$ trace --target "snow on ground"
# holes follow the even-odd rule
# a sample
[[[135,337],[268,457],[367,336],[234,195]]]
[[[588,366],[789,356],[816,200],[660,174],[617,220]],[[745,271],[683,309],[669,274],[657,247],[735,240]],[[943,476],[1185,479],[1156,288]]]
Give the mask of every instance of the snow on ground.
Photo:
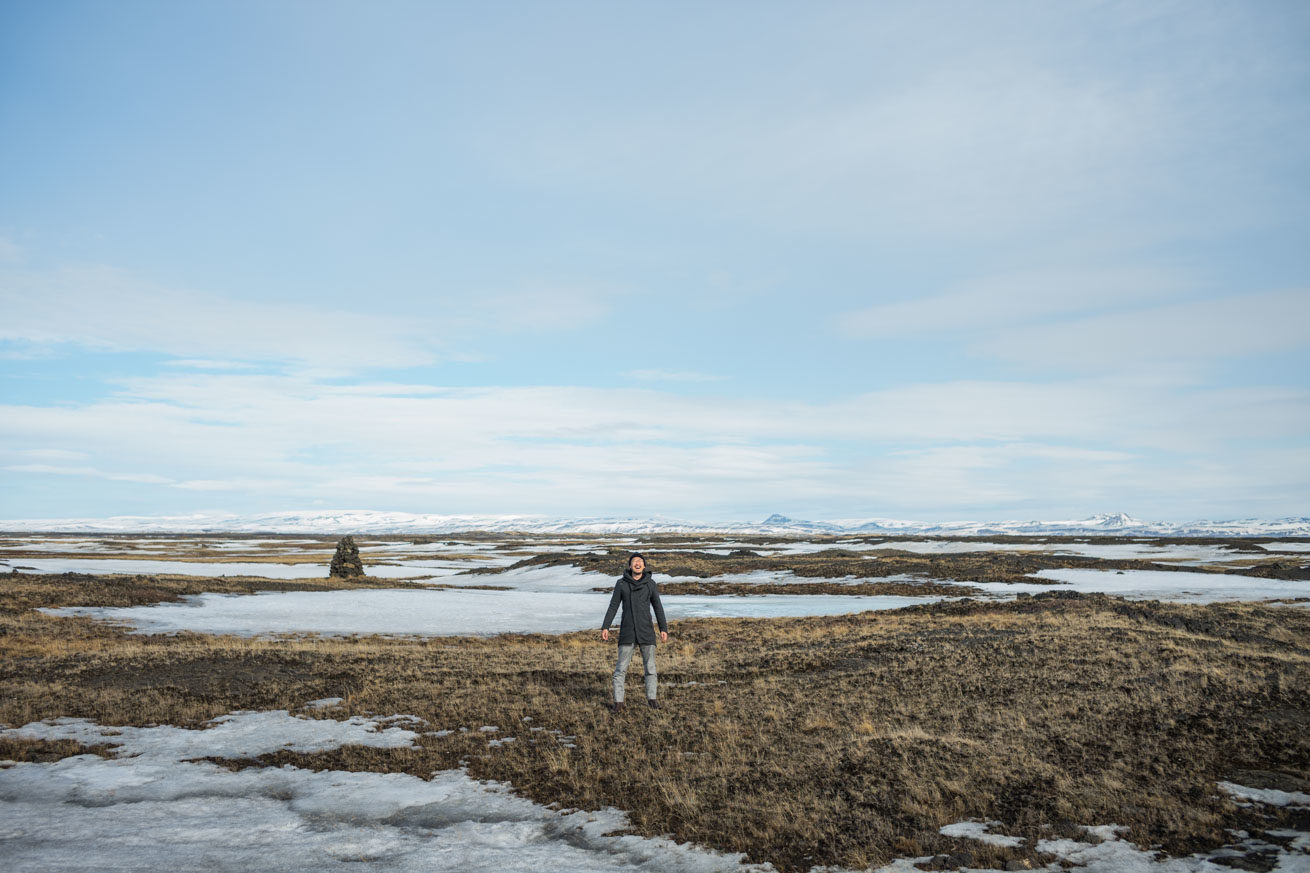
[[[84,552],[88,553],[103,552],[109,548],[101,541],[41,540],[10,539],[0,540],[0,555],[7,551],[42,552]],[[154,549],[146,549],[143,551],[154,551]]]
[[[0,560],[0,568],[10,567],[29,572],[49,573],[123,574],[146,575],[171,574],[202,576],[253,576],[279,579],[324,578],[328,575],[328,563],[282,564],[273,561],[225,563],[157,560],[82,558],[9,558]]]
[[[405,774],[252,767],[233,772],[199,757],[246,758],[281,749],[309,752],[356,744],[392,748],[412,745],[417,733],[394,725],[424,726],[415,717],[316,719],[275,712],[235,712],[214,720],[206,729],[103,727],[82,719],[58,719],[0,732],[14,739],[67,739],[110,746],[108,759],[86,753],[50,763],[0,762],[0,849],[8,869],[37,873],[104,868],[107,857],[120,872],[203,868],[216,871],[354,870],[359,862],[372,862],[390,871],[456,871],[475,873],[556,870],[603,873],[767,873],[771,865],[744,865],[742,857],[658,838],[613,835],[629,827],[625,813],[612,807],[595,813],[551,809],[512,794],[509,785],[473,781],[461,770],[440,771],[429,781]],[[1272,835],[1290,841],[1286,847],[1239,835],[1236,843],[1208,855],[1166,860],[1121,838],[1121,827],[1086,827],[1094,841],[1042,840],[1034,848],[1058,856],[1045,870],[1057,873],[1065,862],[1094,873],[1218,873],[1232,869],[1213,862],[1255,850],[1273,853],[1279,871],[1310,871],[1310,834],[1283,830]],[[942,834],[1004,846],[1021,846],[1024,839],[993,832],[999,823],[970,821],[942,827]],[[1222,783],[1223,790],[1252,802],[1280,802],[1265,792]],[[878,869],[877,873],[914,873],[925,858],[904,858]],[[492,745],[518,740],[496,736]],[[488,737],[501,730],[484,725]]]
[[[1172,544],[1160,545],[1148,542],[1130,543],[1088,543],[1066,542],[1030,543],[1002,543],[954,540],[950,541],[926,541],[886,542],[874,545],[866,544],[843,546],[853,550],[896,549],[924,554],[955,554],[992,551],[1031,552],[1119,560],[1152,560],[1215,563],[1250,560],[1261,557],[1258,553],[1245,553],[1211,545]]]
[[[592,592],[466,590],[462,589],[392,590],[358,589],[321,592],[270,592],[251,595],[205,594],[186,598],[183,602],[133,607],[71,607],[41,610],[54,615],[82,615],[126,625],[141,633],[172,633],[184,630],[218,634],[252,635],[311,632],[333,635],[368,634],[401,635],[476,635],[506,633],[559,633],[599,627],[608,603],[608,594]],[[700,596],[663,597],[668,620],[707,617],[761,617],[844,614],[874,609],[891,609],[929,600],[925,598],[813,595]]]
[[[1260,543],[1256,544],[1261,548],[1272,551],[1295,552],[1310,552],[1310,543],[1302,542],[1275,542]]]
[[[1183,858],[1161,858],[1157,852],[1137,846],[1121,837],[1127,828],[1115,825],[1083,827],[1095,842],[1069,839],[1038,841],[1034,847],[1038,852],[1055,854],[1058,860],[1040,869],[1054,873],[1063,873],[1067,865],[1092,873],[1231,873],[1234,867],[1216,862],[1226,858],[1242,857],[1252,853],[1265,853],[1277,862],[1274,871],[1310,871],[1310,835],[1295,831],[1279,831],[1272,835],[1290,838],[1292,844],[1285,846],[1251,838],[1243,832],[1232,844],[1207,854],[1196,854]],[[973,839],[991,845],[1012,847],[1023,845],[1024,839],[991,832],[1000,822],[964,821],[945,826],[939,830],[943,835]],[[899,860],[878,870],[874,873],[910,873],[920,869],[913,864],[930,860],[926,857]],[[993,868],[963,868],[964,872],[989,870]]]
[[[1310,794],[1299,792],[1291,792],[1272,789],[1254,789],[1227,782],[1219,782],[1219,786],[1224,792],[1244,801],[1252,802],[1281,807],[1288,806],[1296,808],[1310,809]]]
[[[332,548],[331,544],[322,540],[281,538],[271,539],[252,539],[244,538],[237,540],[228,540],[222,541],[206,540],[198,541],[210,548],[240,550],[251,548],[299,548],[307,546],[311,548]],[[178,540],[174,539],[166,542],[188,542],[185,540]]]
[[[169,574],[214,577],[223,576],[247,576],[277,579],[298,579],[327,578],[330,562],[289,564],[277,563],[274,556],[259,562],[221,562],[78,558],[18,558],[0,559],[0,573],[16,567],[22,572],[150,575]],[[368,575],[378,578],[409,578],[452,575],[474,568],[497,565],[487,561],[440,561],[433,558],[382,564],[365,560]]]
[[[990,828],[999,827],[1002,823],[995,821],[965,821],[951,824],[940,828],[939,832],[945,836],[970,838],[991,845],[1003,847],[1017,847],[1025,843],[1023,838],[990,833]]]
[[[507,586],[519,591],[590,592],[594,589],[611,590],[620,575],[587,570],[571,565],[551,565],[509,569],[493,575],[482,574],[445,580],[443,584],[472,586],[487,585]],[[737,574],[725,574],[706,579],[690,576],[674,576],[656,573],[656,581],[660,586],[677,582],[701,582],[757,584],[799,584],[828,582],[849,583],[865,581],[851,577],[838,579],[826,578],[797,577],[792,570],[761,570]],[[887,579],[903,580],[909,577],[898,576]]]
[[[777,556],[811,554],[834,550],[874,553],[885,550],[898,550],[924,554],[959,554],[979,552],[1028,552],[1110,559],[1132,559],[1188,562],[1202,564],[1257,560],[1265,556],[1258,553],[1240,552],[1213,545],[1195,544],[1157,544],[1149,541],[1132,543],[1084,543],[1073,541],[1057,541],[1042,543],[1002,543],[983,540],[925,540],[921,541],[839,542],[818,543],[810,542],[781,542],[765,544],[727,543],[704,547],[695,543],[675,544],[645,550],[646,554],[654,555],[665,551],[698,551],[727,556],[734,550],[745,549],[762,555]],[[1286,548],[1309,544],[1271,544],[1267,548]]]
[[[252,576],[281,579],[326,578],[333,545],[315,540],[248,539],[232,540],[181,539],[173,540],[124,539],[121,545],[115,541],[67,540],[36,538],[8,538],[0,542],[0,573],[17,567],[24,572],[152,575],[167,574],[202,576]],[[497,543],[463,543],[455,541],[415,545],[407,542],[364,542],[359,543],[367,574],[379,578],[403,578],[442,577],[481,567],[508,567],[520,557],[497,553]],[[180,551],[218,552],[249,558],[239,563],[167,560]],[[87,557],[13,557],[5,552],[31,552],[80,553]],[[283,559],[320,552],[321,563],[278,563]],[[95,553],[119,553],[130,550],[132,557],[95,557]],[[442,558],[443,554],[471,554],[478,557]]]
[[[145,575],[171,574],[201,576],[252,576],[278,579],[325,578],[328,574],[328,563],[279,564],[274,561],[225,563],[219,562],[85,558],[13,558],[0,561],[0,567],[8,566],[29,572],[48,573],[122,574]]]
[[[284,710],[258,712],[239,711],[213,719],[205,730],[184,729],[168,725],[148,727],[102,727],[86,719],[62,718],[2,731],[0,735],[13,739],[36,740],[72,740],[87,746],[108,743],[118,757],[162,759],[177,761],[207,757],[247,758],[282,750],[309,753],[327,751],[347,745],[360,745],[384,748],[414,747],[418,734],[394,723],[424,724],[421,719],[411,716],[395,716],[382,720],[356,716],[344,721],[298,717]]]
[[[0,763],[0,850],[7,869],[36,873],[104,868],[108,857],[119,872],[202,868],[215,871],[349,871],[367,860],[388,871],[537,872],[541,870],[718,873],[773,870],[769,865],[743,866],[741,856],[718,853],[662,839],[607,835],[629,826],[625,814],[613,808],[594,813],[551,810],[511,794],[507,785],[476,782],[460,771],[439,772],[430,782],[404,774],[314,772],[293,767],[251,768],[233,772],[211,763],[185,761],[192,756],[247,757],[280,748],[315,749],[362,743],[371,745],[412,733],[382,726],[387,721],[298,719],[283,713],[231,713],[207,730],[108,728],[68,720],[1,732],[11,736],[58,736],[118,744],[114,759],[82,754],[52,763]]]
[[[1310,580],[1282,580],[1243,575],[1173,571],[1125,570],[1121,571],[1068,568],[1037,571],[1036,577],[1066,583],[1060,588],[1087,593],[1106,593],[1134,599],[1153,599],[1180,602],[1204,603],[1221,601],[1260,600],[1280,601],[1292,598],[1310,597]],[[1030,589],[1028,585],[1001,586],[1013,590]],[[985,584],[978,587],[990,588]]]
[[[397,552],[405,554],[439,554],[456,553],[463,554],[495,551],[498,547],[498,543],[471,543],[455,541],[447,541],[424,543],[384,541],[356,540],[362,553],[385,552]]]

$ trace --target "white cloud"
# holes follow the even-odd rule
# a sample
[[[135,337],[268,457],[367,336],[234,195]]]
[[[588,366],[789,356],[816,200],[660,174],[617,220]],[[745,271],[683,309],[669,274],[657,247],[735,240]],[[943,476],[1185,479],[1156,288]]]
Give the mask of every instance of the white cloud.
[[[248,479],[195,479],[177,482],[168,482],[175,488],[184,490],[205,491],[221,491],[250,493],[273,492],[296,486],[290,483],[283,480],[261,479]]]
[[[779,402],[767,399],[686,397],[652,390],[569,388],[433,388],[389,384],[338,386],[300,377],[232,373],[200,373],[131,382],[118,397],[78,407],[0,407],[0,449],[53,443],[83,447],[97,464],[49,464],[63,474],[150,475],[181,490],[265,496],[287,506],[316,500],[440,511],[644,511],[694,512],[699,508],[805,503],[866,512],[892,507],[937,515],[970,507],[1025,506],[1036,500],[1073,512],[1110,506],[1142,506],[1132,495],[1150,491],[1159,500],[1201,499],[1216,482],[1224,482],[1226,497],[1285,494],[1298,478],[1256,462],[1243,441],[1297,440],[1310,430],[1310,393],[1294,389],[1209,390],[1174,383],[1102,380],[1043,385],[965,382],[907,387],[821,403]],[[1198,459],[1222,459],[1246,477],[1195,470]],[[1176,490],[1160,497],[1161,482]]]
[[[119,351],[146,350],[179,356],[170,366],[206,370],[249,369],[253,362],[287,363],[324,376],[370,368],[411,367],[447,360],[469,360],[471,355],[459,347],[504,334],[531,330],[566,331],[586,326],[605,314],[614,291],[561,285],[502,293],[435,296],[440,319],[422,313],[388,314],[266,301],[255,301],[154,285],[112,268],[67,268],[45,273],[0,271],[0,298],[5,308],[0,339],[26,343],[26,348],[5,351],[7,356],[33,357],[48,353],[51,345],[66,343]]]
[[[1188,193],[1180,182],[1195,166],[1177,159],[1198,146],[1184,134],[1196,121],[1185,98],[1188,83],[1173,81],[1155,89],[1104,71],[1098,78],[1070,75],[1048,59],[1030,57],[1020,46],[983,56],[941,58],[937,64],[899,55],[906,47],[885,46],[883,52],[866,52],[869,65],[857,72],[862,87],[853,94],[828,86],[817,96],[764,88],[720,102],[690,99],[677,106],[638,104],[597,116],[587,107],[568,107],[570,112],[538,118],[529,135],[487,137],[477,145],[507,173],[566,180],[570,188],[639,196],[805,231],[816,229],[876,237],[926,234],[992,240],[1054,224],[1086,227],[1098,218],[1132,222],[1138,207],[1155,208],[1168,201],[1162,193]]]
[[[0,325],[0,338],[49,343],[74,343],[115,350],[153,350],[193,360],[198,358],[286,361],[336,368],[406,366],[436,361],[438,344],[433,327],[398,317],[340,311],[295,305],[248,301],[150,285],[113,269],[63,269],[51,274],[0,274],[6,318]]]
[[[172,480],[158,475],[142,473],[128,473],[106,472],[90,466],[74,466],[43,464],[9,465],[3,469],[12,472],[69,476],[84,476],[116,481],[156,484],[171,484]]]
[[[1028,271],[970,281],[945,294],[882,304],[840,316],[840,329],[848,335],[867,338],[894,337],[995,328],[1040,321],[1055,315],[1102,310],[1112,307],[1150,303],[1185,288],[1185,279],[1173,271],[1151,268],[1071,268]]]
[[[82,461],[90,457],[87,453],[79,451],[49,448],[25,449],[16,451],[15,454],[34,461],[49,462],[59,461],[64,462]]]
[[[1009,329],[994,333],[974,345],[979,352],[1002,359],[1030,364],[1066,366],[1101,372],[1143,368],[1163,362],[1196,361],[1279,351],[1310,344],[1310,333],[1304,329],[1310,321],[1310,290],[1299,289],[1251,294],[1110,313],[1062,323]]]

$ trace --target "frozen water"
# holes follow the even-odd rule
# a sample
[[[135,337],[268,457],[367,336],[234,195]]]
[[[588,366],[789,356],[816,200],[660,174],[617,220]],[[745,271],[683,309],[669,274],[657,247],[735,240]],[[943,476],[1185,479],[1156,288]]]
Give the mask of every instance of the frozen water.
[[[982,822],[978,821],[965,821],[944,826],[938,831],[943,835],[953,837],[964,837],[974,839],[992,845],[1004,847],[1016,847],[1025,843],[1023,838],[990,833],[989,828],[1000,826],[1001,822],[993,821]]]
[[[1062,588],[1088,593],[1108,593],[1135,599],[1153,599],[1181,602],[1280,600],[1310,596],[1310,580],[1281,580],[1231,574],[1137,570],[1113,571],[1072,568],[1041,570],[1034,576],[1066,583]],[[1006,587],[1023,591],[1028,585],[1015,585]]]
[[[31,568],[31,572],[48,573],[124,574],[143,575],[175,574],[201,576],[249,576],[282,579],[309,578],[325,578],[328,574],[328,563],[283,564],[274,562],[237,562],[233,563],[122,559],[76,558],[10,558],[7,562],[12,566]]]
[[[321,752],[347,745],[360,745],[390,748],[413,746],[418,733],[398,727],[383,727],[387,723],[400,722],[426,724],[413,716],[396,716],[383,720],[356,716],[343,721],[292,716],[285,710],[259,712],[243,711],[217,717],[203,730],[184,729],[168,725],[149,727],[102,727],[86,719],[61,718],[1,731],[0,735],[13,739],[40,740],[72,740],[86,746],[104,744],[113,746],[116,756],[158,758],[178,761],[207,757],[248,758],[285,749],[298,752]]]
[[[557,870],[604,873],[766,873],[771,865],[743,865],[743,857],[661,839],[613,835],[629,826],[624,812],[611,808],[594,813],[549,809],[512,794],[507,785],[474,781],[461,771],[442,771],[427,780],[404,774],[255,767],[234,771],[206,762],[188,762],[184,756],[244,757],[279,748],[323,748],[335,743],[369,743],[395,729],[384,726],[398,718],[344,722],[296,718],[280,713],[231,713],[206,730],[109,728],[74,719],[33,725],[0,734],[57,737],[119,744],[112,759],[83,754],[51,763],[0,763],[0,849],[8,869],[37,873],[104,868],[108,856],[116,870],[202,869],[220,871],[354,870],[359,862],[374,862],[388,871],[457,871],[475,873]],[[1211,861],[1233,850],[1167,860],[1122,839],[1113,825],[1086,829],[1103,841],[1043,840],[1036,849],[1058,856],[1046,870],[1059,873],[1062,860],[1094,873],[1215,873],[1231,869]],[[1017,846],[1023,840],[991,832],[996,823],[964,822],[942,828],[943,834]],[[1306,870],[1305,833],[1279,831],[1295,839],[1290,848],[1275,847],[1279,870]],[[910,858],[881,867],[877,873],[912,873],[923,858]]]
[[[496,591],[455,589],[423,590],[354,590],[319,592],[271,592],[252,595],[205,594],[186,598],[183,602],[131,607],[71,607],[42,610],[55,615],[83,615],[127,625],[142,633],[172,633],[180,631],[243,635],[309,632],[326,634],[449,635],[516,633],[558,633],[599,627],[609,600],[605,593],[531,590]],[[700,596],[663,597],[666,614],[670,621],[696,617],[759,617],[844,614],[866,610],[896,608],[932,598],[811,595]]]
[[[1234,561],[1248,561],[1262,557],[1257,553],[1245,553],[1210,545],[1173,544],[1161,545],[1148,542],[1128,543],[1089,543],[1067,542],[1033,543],[997,543],[993,542],[952,540],[948,541],[924,541],[886,542],[874,545],[865,544],[844,546],[849,549],[866,551],[870,550],[895,549],[926,554],[955,554],[990,551],[1025,552],[1078,556],[1104,559],[1135,560],[1184,561],[1199,563],[1220,563]]]
[[[277,711],[229,713],[200,731],[173,727],[104,727],[82,719],[57,719],[0,732],[7,739],[63,739],[111,746],[110,759],[84,753],[51,763],[0,762],[0,851],[8,869],[37,873],[104,868],[108,857],[116,870],[202,869],[220,871],[353,870],[358,862],[377,862],[387,871],[536,872],[543,870],[699,873],[767,873],[770,864],[744,865],[743,857],[670,841],[617,834],[629,826],[624,812],[611,808],[594,813],[549,809],[513,795],[505,784],[476,782],[460,770],[434,773],[429,781],[405,774],[254,767],[233,771],[196,758],[245,758],[282,749],[312,753],[351,744],[393,748],[413,745],[418,734],[396,724],[423,725],[416,717],[312,719]],[[1248,838],[1205,856],[1168,859],[1123,840],[1116,825],[1086,828],[1101,843],[1043,839],[1035,847],[1058,858],[1044,870],[1057,873],[1068,863],[1095,873],[1221,873],[1232,868],[1214,862],[1250,850],[1274,852],[1278,871],[1310,870],[1310,834],[1284,829],[1272,835],[1292,839],[1288,848]],[[1005,846],[1022,845],[1023,839],[993,832],[999,823],[970,821],[942,827],[942,834]],[[1221,782],[1221,789],[1252,802],[1277,804],[1310,802],[1306,795],[1256,790]],[[912,873],[925,858],[903,858],[878,869],[877,873]],[[491,725],[481,727],[490,747],[513,741]]]
[[[1310,598],[1310,580],[1279,580],[1243,575],[1178,571],[1125,570],[1121,571],[1071,568],[1041,570],[1029,577],[1034,581],[1021,583],[936,581],[946,584],[969,585],[997,597],[1012,597],[1019,593],[1032,594],[1051,591],[1072,591],[1082,593],[1104,593],[1137,600],[1151,599],[1173,602],[1263,601],[1278,604],[1296,598]]]
[[[1241,841],[1206,855],[1196,854],[1182,858],[1161,857],[1158,852],[1142,848],[1122,838],[1127,829],[1116,824],[1082,828],[1100,842],[1093,843],[1070,839],[1039,840],[1035,847],[1038,852],[1054,854],[1058,860],[1041,869],[1053,873],[1062,873],[1069,866],[1092,873],[1229,873],[1234,867],[1214,862],[1218,859],[1244,855],[1249,849],[1272,853],[1277,862],[1276,871],[1310,871],[1310,855],[1296,842],[1310,835],[1290,830],[1283,834],[1296,838],[1290,848],[1242,837]],[[998,826],[998,822],[965,821],[942,827],[939,832],[948,836],[974,839],[992,845],[1015,847],[1022,844],[1024,839],[991,833],[990,828]],[[873,873],[909,873],[917,869],[913,863],[930,860],[923,858],[899,859]],[[963,868],[967,871],[990,871],[995,868]]]
[[[1106,559],[1131,559],[1187,562],[1201,564],[1259,560],[1263,557],[1260,553],[1240,552],[1213,545],[1195,544],[1157,544],[1149,541],[1132,543],[1082,543],[1074,541],[1058,541],[1042,543],[1006,543],[964,539],[960,540],[887,541],[871,542],[783,542],[760,545],[743,543],[716,544],[708,548],[691,543],[683,545],[676,544],[645,550],[650,554],[666,551],[692,550],[725,555],[736,549],[748,549],[763,555],[785,555],[814,554],[834,550],[870,553],[871,558],[881,551],[897,550],[926,554],[961,554],[979,552],[1027,552],[1090,557]],[[1298,544],[1270,544],[1267,548],[1287,548]]]
[[[106,546],[98,541],[48,540],[42,540],[32,541],[6,538],[0,541],[0,556],[9,551],[40,552],[102,552],[106,550]]]
[[[1310,809],[1310,794],[1299,792],[1290,792],[1273,789],[1258,789],[1246,787],[1227,782],[1219,782],[1219,787],[1225,792],[1239,799],[1274,806]]]
[[[242,576],[278,579],[300,579],[327,578],[330,563],[277,563],[273,556],[265,562],[218,562],[83,558],[12,558],[0,560],[0,566],[20,567],[28,572],[47,573],[124,574],[139,575],[185,575],[209,577]],[[365,557],[366,573],[374,578],[415,578],[453,575],[475,567],[487,566],[487,562],[422,560],[398,562],[394,564],[369,563]]]
[[[609,835],[629,826],[624,814],[613,808],[594,813],[550,810],[510,793],[506,785],[476,782],[460,771],[439,772],[430,781],[403,774],[317,772],[291,767],[249,768],[234,772],[208,762],[185,762],[183,754],[241,757],[279,748],[301,748],[305,722],[316,726],[323,743],[367,741],[394,728],[370,733],[363,724],[288,717],[286,713],[234,713],[207,730],[104,728],[84,722],[26,726],[21,732],[57,734],[75,729],[80,737],[110,741],[127,738],[114,760],[85,754],[50,763],[0,764],[0,851],[7,869],[36,873],[106,868],[105,858],[119,871],[202,869],[218,871],[348,871],[369,860],[389,871],[595,871],[681,871],[685,873],[765,873],[769,865],[742,866],[742,857],[659,839]],[[228,740],[211,736],[224,725],[232,726]],[[180,733],[196,736],[179,742]]]

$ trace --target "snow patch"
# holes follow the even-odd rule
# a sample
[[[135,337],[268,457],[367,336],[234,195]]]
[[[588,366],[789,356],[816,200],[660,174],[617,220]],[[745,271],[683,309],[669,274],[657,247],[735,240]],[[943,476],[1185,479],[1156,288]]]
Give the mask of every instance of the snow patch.
[[[336,722],[290,717],[286,712],[240,713],[215,719],[210,729],[102,727],[83,720],[63,719],[8,731],[4,734],[117,742],[117,759],[82,754],[52,763],[11,763],[0,769],[0,800],[5,810],[0,845],[8,869],[37,873],[100,868],[109,857],[118,871],[206,868],[217,871],[355,871],[361,861],[378,862],[378,869],[407,873],[422,871],[537,873],[542,870],[618,873],[647,870],[686,873],[769,873],[771,865],[743,865],[743,855],[723,854],[666,840],[612,835],[629,827],[625,814],[613,808],[594,813],[551,810],[513,795],[504,784],[475,782],[461,771],[443,771],[426,781],[411,775],[255,767],[233,772],[211,763],[182,760],[195,754],[242,757],[279,747],[314,751],[340,741],[376,745],[410,733],[381,725],[412,717]]]
[[[385,720],[355,716],[343,721],[294,716],[283,710],[258,712],[240,711],[214,718],[205,729],[188,729],[165,725],[150,727],[103,727],[87,719],[60,718],[0,731],[0,736],[20,740],[72,740],[86,746],[109,745],[117,757],[156,758],[178,761],[208,757],[249,758],[282,750],[297,752],[322,752],[348,745],[359,745],[383,748],[413,747],[418,734],[405,728],[384,726],[390,722],[425,724],[415,716],[393,716]]]
[[[970,820],[943,826],[938,832],[945,836],[968,838],[996,846],[1011,848],[1020,846],[1025,842],[1024,838],[989,833],[989,827],[999,827],[1002,823],[995,821],[976,821]]]
[[[1272,789],[1260,789],[1247,787],[1224,781],[1217,783],[1220,789],[1238,799],[1272,806],[1310,809],[1310,795],[1302,792],[1291,792]]]

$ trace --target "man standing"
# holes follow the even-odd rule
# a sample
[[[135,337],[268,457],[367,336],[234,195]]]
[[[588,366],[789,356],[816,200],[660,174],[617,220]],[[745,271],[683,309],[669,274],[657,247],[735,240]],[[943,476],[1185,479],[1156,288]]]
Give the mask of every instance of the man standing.
[[[657,709],[657,677],[655,659],[655,635],[650,619],[650,612],[653,607],[660,632],[660,641],[666,642],[668,638],[668,625],[653,577],[646,569],[644,556],[635,553],[629,557],[625,573],[617,582],[602,624],[601,638],[609,641],[609,628],[621,603],[623,608],[618,641],[618,660],[613,675],[613,699],[612,710],[617,713],[623,710],[626,674],[636,646],[640,646],[645,674],[645,688],[648,705]]]

